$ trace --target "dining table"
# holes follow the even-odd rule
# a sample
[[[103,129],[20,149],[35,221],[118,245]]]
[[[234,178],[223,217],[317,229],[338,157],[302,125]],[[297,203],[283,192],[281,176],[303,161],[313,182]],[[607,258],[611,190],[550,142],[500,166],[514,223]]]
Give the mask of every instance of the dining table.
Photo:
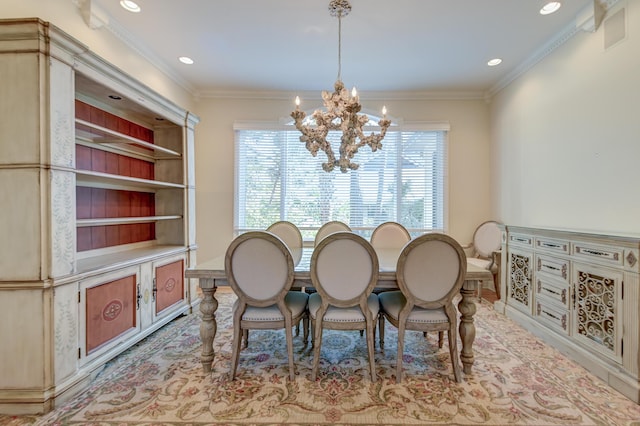
[[[217,330],[217,324],[215,316],[218,305],[215,295],[217,287],[229,286],[225,270],[225,256],[221,255],[186,269],[185,274],[186,279],[198,279],[199,287],[202,293],[202,299],[200,303],[201,320],[200,327],[200,337],[202,342],[201,361],[205,373],[211,372],[215,355],[213,345]],[[476,311],[475,299],[477,286],[481,285],[482,281],[494,279],[491,272],[475,265],[467,263],[465,278],[460,290],[460,298],[458,304],[458,310],[460,315],[459,332],[462,345],[460,356],[465,374],[470,374],[474,362],[473,343],[476,332],[473,318]],[[389,290],[398,289],[396,277],[396,265],[401,249],[387,248],[376,248],[379,264],[379,272],[376,290]],[[312,289],[313,285],[311,281],[310,264],[313,247],[292,248],[291,253],[294,260],[294,282],[292,288],[299,288]]]

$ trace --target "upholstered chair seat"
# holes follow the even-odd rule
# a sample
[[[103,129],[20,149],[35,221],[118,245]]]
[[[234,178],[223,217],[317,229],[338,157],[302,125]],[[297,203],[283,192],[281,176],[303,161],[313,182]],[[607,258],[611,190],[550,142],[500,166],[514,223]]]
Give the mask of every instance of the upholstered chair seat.
[[[362,322],[365,321],[364,315],[359,307],[337,308],[333,306],[329,306],[324,316],[325,321],[348,323]],[[317,293],[312,293],[309,298],[308,307],[310,319],[314,322],[317,312],[321,305],[321,296]],[[367,304],[372,315],[372,317],[377,318],[379,311],[379,303],[378,298],[375,294],[371,294],[367,299]]]

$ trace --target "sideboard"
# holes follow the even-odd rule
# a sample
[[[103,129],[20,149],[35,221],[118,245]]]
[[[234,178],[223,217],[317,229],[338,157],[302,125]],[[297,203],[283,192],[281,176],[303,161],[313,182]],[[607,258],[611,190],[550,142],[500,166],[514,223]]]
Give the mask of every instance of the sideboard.
[[[504,313],[543,340],[567,355],[636,403],[640,403],[640,293],[639,289],[640,257],[640,236],[611,235],[565,230],[544,229],[515,226],[502,226],[503,234],[502,243],[501,286],[502,294],[506,296],[494,305],[495,309]]]

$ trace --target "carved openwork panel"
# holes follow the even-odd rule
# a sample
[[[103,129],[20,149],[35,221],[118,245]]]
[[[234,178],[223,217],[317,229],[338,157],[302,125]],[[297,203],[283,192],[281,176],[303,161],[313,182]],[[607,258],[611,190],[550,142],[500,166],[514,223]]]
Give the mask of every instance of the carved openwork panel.
[[[532,276],[531,278],[531,257],[514,253],[510,253],[511,258],[509,263],[510,267],[509,294],[510,298],[526,306],[529,306]]]
[[[609,351],[615,352],[616,326],[616,279],[584,271],[578,271],[576,287],[576,327],[577,333],[602,346]]]

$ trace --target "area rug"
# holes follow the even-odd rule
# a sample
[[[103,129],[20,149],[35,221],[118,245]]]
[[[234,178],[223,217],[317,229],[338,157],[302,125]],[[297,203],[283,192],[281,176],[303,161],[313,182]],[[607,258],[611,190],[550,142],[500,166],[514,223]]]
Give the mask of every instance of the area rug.
[[[314,383],[310,380],[313,357],[310,345],[303,345],[302,336],[295,337],[296,380],[289,382],[284,333],[280,331],[251,331],[248,348],[241,351],[237,380],[229,381],[232,330],[230,312],[235,295],[219,290],[218,331],[214,344],[216,355],[212,373],[204,374],[200,362],[199,313],[179,318],[112,361],[82,394],[44,416],[0,417],[0,425],[315,425],[354,425],[377,424],[391,425],[460,424],[509,425],[640,425],[640,406],[613,390],[597,378],[496,311],[486,302],[479,304],[476,316],[475,363],[472,374],[465,375],[462,384],[454,381],[446,342],[442,349],[438,349],[436,333],[423,338],[422,333],[407,332],[403,383],[395,384],[396,329],[387,324],[384,351],[376,345],[375,358],[378,380],[372,383],[368,373],[365,339],[358,332],[326,331],[323,341],[319,377]]]

